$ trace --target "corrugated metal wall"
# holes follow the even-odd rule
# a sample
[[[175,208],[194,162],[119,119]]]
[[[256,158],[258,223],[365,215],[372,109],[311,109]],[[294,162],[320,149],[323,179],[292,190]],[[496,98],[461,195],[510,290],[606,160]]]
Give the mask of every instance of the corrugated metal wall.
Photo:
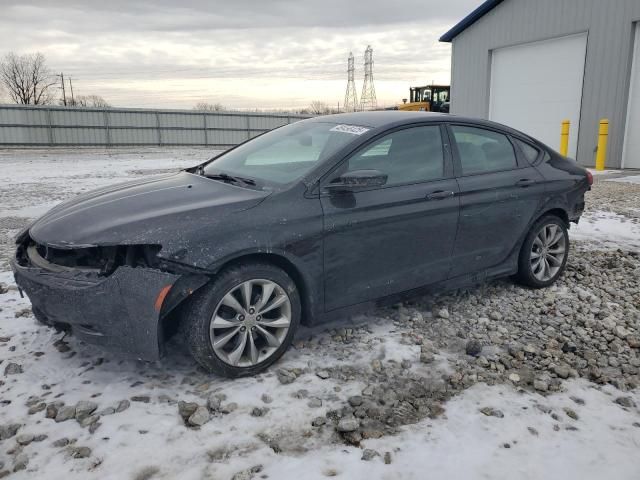
[[[577,154],[577,160],[584,165],[594,165],[594,151],[597,141],[597,131],[599,118],[609,118],[610,124],[608,166],[619,168],[622,156],[633,47],[634,22],[640,21],[640,0],[506,0],[483,17],[453,40],[452,61],[452,99],[451,112],[484,118],[488,117],[491,51],[498,48],[548,39],[576,33],[586,32],[588,36]],[[554,72],[548,73],[553,79]]]
[[[98,109],[10,105],[0,105],[0,146],[84,146],[177,145],[202,145],[226,147],[235,145],[271,129],[309,117],[295,114],[216,112],[207,112],[182,110]]]

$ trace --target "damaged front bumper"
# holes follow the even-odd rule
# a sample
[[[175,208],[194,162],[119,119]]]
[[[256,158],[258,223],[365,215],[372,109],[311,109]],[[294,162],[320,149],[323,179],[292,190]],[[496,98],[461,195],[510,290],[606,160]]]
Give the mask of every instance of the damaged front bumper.
[[[178,275],[150,268],[121,266],[108,276],[101,275],[94,270],[66,268],[62,269],[50,269],[46,263],[20,260],[16,256],[11,263],[17,286],[27,294],[37,315],[48,324],[61,324],[70,326],[72,333],[88,343],[96,344],[144,360],[157,360],[161,355],[163,342],[158,301],[160,293],[164,292],[162,298],[179,279]]]

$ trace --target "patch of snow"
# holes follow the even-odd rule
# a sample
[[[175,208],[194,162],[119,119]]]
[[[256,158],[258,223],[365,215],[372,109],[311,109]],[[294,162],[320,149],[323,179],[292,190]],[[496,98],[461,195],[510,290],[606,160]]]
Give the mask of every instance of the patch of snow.
[[[74,149],[10,149],[0,150],[0,166],[3,184],[14,186],[7,194],[0,206],[0,216],[12,216],[37,217],[62,200],[74,195],[124,181],[142,175],[150,175],[194,166],[220,153],[220,151],[206,148],[173,148],[109,149],[78,148]]]
[[[627,176],[616,178],[610,179],[605,180],[607,181],[614,182],[627,183],[640,184],[640,175],[630,175],[632,176]]]
[[[583,215],[578,225],[572,224],[569,232],[570,240],[576,240],[583,241],[589,246],[596,248],[619,248],[636,250],[640,249],[640,224],[635,222],[627,217],[615,213],[603,211],[597,211],[595,212],[588,212]]]
[[[594,168],[588,168],[587,170],[591,172],[593,176],[597,176],[614,174],[623,173],[619,170],[597,170]]]
[[[55,201],[47,202],[35,205],[30,205],[19,208],[7,209],[0,209],[0,217],[12,216],[32,218],[36,218],[43,215],[52,208],[60,202]]]
[[[610,387],[600,392],[584,381],[573,381],[566,384],[566,392],[547,397],[516,391],[511,387],[503,386],[489,387],[479,383],[446,404],[446,419],[424,422],[406,429],[393,443],[400,451],[394,455],[396,478],[419,478],[422,472],[428,472],[432,478],[446,478],[595,479],[611,476],[619,480],[636,478],[640,467],[638,452],[640,429],[633,426],[635,415],[613,403],[614,390]],[[488,417],[477,412],[486,405],[504,412],[504,418]],[[365,442],[367,447],[381,450],[385,449],[386,439]],[[560,421],[554,420],[549,413],[544,413],[535,405],[542,405],[552,409],[560,417]],[[564,413],[563,408],[572,408],[580,418],[575,422]],[[584,400],[585,405],[578,405],[569,399],[573,396]],[[532,434],[527,427],[533,427],[539,435]],[[554,425],[559,425],[560,431],[554,431]],[[566,430],[571,425],[578,430]]]
[[[424,478],[445,479],[541,479],[550,480],[614,478],[618,480],[635,480],[640,470],[640,428],[632,425],[638,416],[614,403],[612,387],[598,391],[585,381],[570,381],[565,392],[546,397],[517,391],[513,387],[477,385],[447,403],[445,417],[434,420],[427,420],[403,429],[398,436],[364,441],[364,447],[376,450],[382,455],[390,451],[392,463],[386,466],[379,456],[368,462],[361,461],[362,450],[351,447],[325,447],[306,455],[282,459],[266,466],[264,472],[271,478],[287,479],[292,478],[318,479],[335,474],[340,478],[357,479],[384,479],[395,480]],[[478,411],[486,405],[504,412],[504,418],[485,416]],[[570,408],[578,414],[578,420],[573,420],[566,415],[563,408]],[[578,406],[570,397],[580,398],[586,404]],[[550,414],[555,413],[561,418],[557,422]],[[537,405],[552,411],[545,414]],[[633,398],[640,400],[637,392]]]

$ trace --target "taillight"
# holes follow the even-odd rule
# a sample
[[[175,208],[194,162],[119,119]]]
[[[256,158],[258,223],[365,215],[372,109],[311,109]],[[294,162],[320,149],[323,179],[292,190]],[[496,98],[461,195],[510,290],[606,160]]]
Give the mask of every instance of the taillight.
[[[593,177],[592,173],[588,170],[587,171],[587,178],[589,186],[592,186],[593,184]]]

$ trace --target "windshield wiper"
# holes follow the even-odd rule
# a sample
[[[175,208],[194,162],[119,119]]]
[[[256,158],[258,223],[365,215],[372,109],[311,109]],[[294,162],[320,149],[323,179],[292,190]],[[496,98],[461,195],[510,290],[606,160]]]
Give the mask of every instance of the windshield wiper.
[[[246,178],[236,176],[232,176],[225,173],[207,174],[203,172],[202,175],[209,178],[222,181],[226,183],[236,183],[244,185],[254,186],[257,184],[254,180]]]

